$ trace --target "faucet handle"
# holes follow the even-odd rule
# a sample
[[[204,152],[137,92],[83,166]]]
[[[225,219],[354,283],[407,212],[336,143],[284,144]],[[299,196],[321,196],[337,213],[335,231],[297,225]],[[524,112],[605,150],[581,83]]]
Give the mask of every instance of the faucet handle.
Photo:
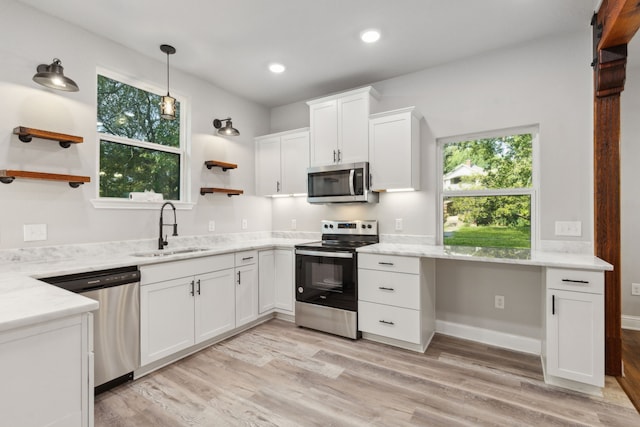
[[[165,236],[162,243],[163,243],[163,246],[167,246],[168,244],[167,235],[165,235]]]

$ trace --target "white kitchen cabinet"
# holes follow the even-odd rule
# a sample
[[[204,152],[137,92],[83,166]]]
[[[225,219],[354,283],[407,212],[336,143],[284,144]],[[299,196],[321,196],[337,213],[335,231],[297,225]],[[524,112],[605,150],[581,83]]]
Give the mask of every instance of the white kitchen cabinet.
[[[265,196],[307,193],[307,169],[309,165],[309,132],[306,128],[269,135],[262,136],[255,139],[256,147],[256,187],[257,195]]]
[[[84,313],[65,318],[0,333],[0,406],[1,426],[25,426],[80,427],[93,426],[93,362],[91,313]]]
[[[141,266],[140,308],[141,346],[141,366],[145,365],[235,328],[234,254],[228,254],[145,266]]]
[[[347,163],[369,161],[368,144],[368,120],[371,110],[375,105],[378,95],[373,87],[369,86],[360,89],[312,100],[307,102],[310,109],[310,166],[321,166],[339,163]]]
[[[424,353],[435,331],[435,261],[432,259],[373,254],[358,254],[358,267],[358,327],[363,334],[363,338],[381,342]]]
[[[604,387],[604,272],[551,268],[547,268],[545,276],[546,284],[546,346],[545,352],[547,381],[554,384],[558,378],[597,387]]]
[[[420,172],[419,168],[420,162],[420,118],[414,107],[402,109],[371,115],[369,119],[369,155],[371,179],[371,186],[374,191],[409,189],[418,190],[420,185]]]
[[[259,288],[260,314],[267,312],[274,309],[278,312],[291,315],[294,313],[294,262],[293,251],[289,249],[277,249],[273,250],[259,251]]]
[[[235,317],[235,326],[240,327],[258,318],[258,273],[257,269],[258,253],[255,251],[240,252],[235,254],[235,284],[235,304],[236,308]]]

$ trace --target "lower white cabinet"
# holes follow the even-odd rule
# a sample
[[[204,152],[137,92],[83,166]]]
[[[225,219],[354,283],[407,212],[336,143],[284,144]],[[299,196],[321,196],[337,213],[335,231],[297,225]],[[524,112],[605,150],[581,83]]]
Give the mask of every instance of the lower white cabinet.
[[[140,308],[141,346],[141,362],[142,366],[165,357],[234,328],[235,322],[234,254],[228,254],[145,266],[141,266]]]
[[[553,384],[554,377],[599,387],[604,387],[604,272],[551,268],[547,268],[545,276],[546,282],[546,346],[545,351],[547,380]]]
[[[358,261],[358,328],[363,334],[363,338],[379,341],[416,351],[424,352],[435,332],[435,263],[433,259],[423,259],[416,257],[407,257],[373,254],[358,254]]]
[[[49,322],[0,333],[0,424],[4,426],[26,426],[79,427],[93,426],[93,354],[91,347],[93,328],[90,321],[91,313],[85,313]]]
[[[261,250],[259,254],[259,312],[261,314],[274,309],[278,312],[286,314],[294,314],[294,268],[295,270],[293,250],[287,249]]]
[[[235,315],[235,327],[240,327],[258,318],[258,282],[257,259],[258,255],[256,251],[247,251],[235,253],[235,281],[236,285],[235,294],[235,304],[236,308]]]

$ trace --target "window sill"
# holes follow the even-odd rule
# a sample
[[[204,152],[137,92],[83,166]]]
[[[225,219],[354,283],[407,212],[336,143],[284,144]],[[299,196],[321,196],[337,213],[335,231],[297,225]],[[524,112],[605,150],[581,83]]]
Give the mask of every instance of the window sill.
[[[94,208],[99,209],[125,209],[148,210],[155,210],[160,209],[162,205],[167,201],[165,200],[156,202],[142,201],[135,201],[127,199],[113,198],[101,198],[99,199],[92,199],[90,200]],[[191,210],[195,205],[196,203],[171,201],[177,210]]]

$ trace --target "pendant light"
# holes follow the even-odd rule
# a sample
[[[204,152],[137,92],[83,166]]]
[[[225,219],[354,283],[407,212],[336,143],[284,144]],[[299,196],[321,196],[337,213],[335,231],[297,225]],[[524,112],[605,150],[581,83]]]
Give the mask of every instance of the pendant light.
[[[176,119],[176,99],[170,96],[169,89],[169,55],[176,53],[176,49],[172,46],[164,44],[160,46],[160,50],[167,54],[167,95],[161,97],[160,110],[161,108],[160,114],[163,119],[172,120]]]
[[[213,124],[216,129],[218,129],[217,134],[225,136],[236,136],[240,135],[240,132],[232,126],[232,119],[229,117],[225,119],[214,119]],[[224,127],[222,127],[222,121],[226,122]]]
[[[54,58],[51,64],[40,64],[37,68],[37,73],[33,76],[33,80],[39,84],[49,88],[71,92],[77,92],[79,89],[77,85],[74,81],[63,74],[63,69],[61,62],[58,58]]]

